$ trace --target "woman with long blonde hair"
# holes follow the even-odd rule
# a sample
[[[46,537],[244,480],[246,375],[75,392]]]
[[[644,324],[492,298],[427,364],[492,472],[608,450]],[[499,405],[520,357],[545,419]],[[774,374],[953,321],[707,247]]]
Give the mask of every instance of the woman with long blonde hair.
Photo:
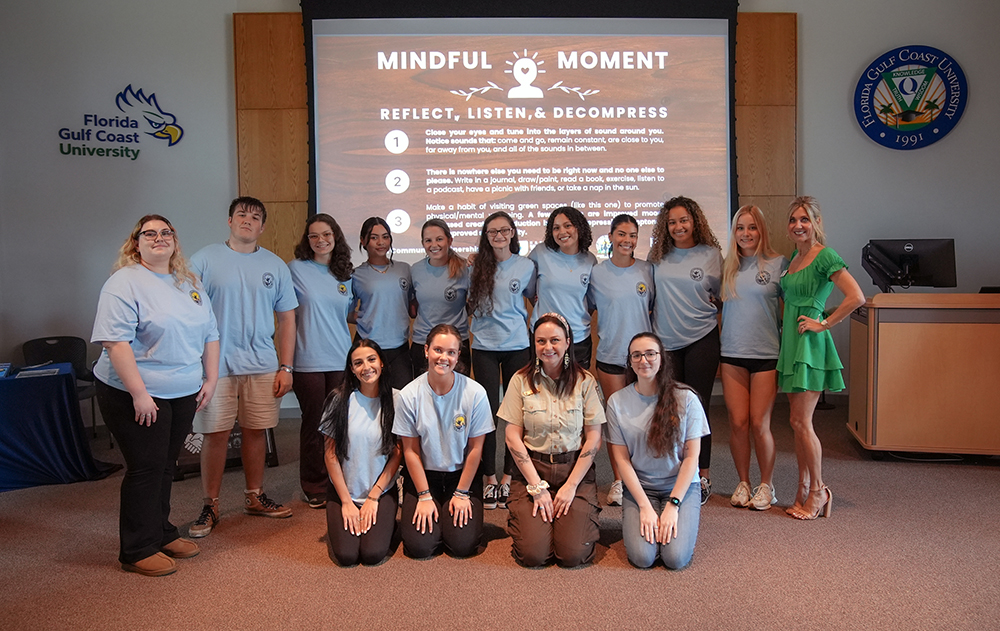
[[[103,418],[117,441],[127,464],[121,488],[119,561],[123,570],[147,576],[160,576],[176,572],[175,558],[190,558],[200,553],[197,544],[181,537],[177,528],[169,522],[171,488],[176,460],[190,430],[195,412],[205,407],[214,396],[219,370],[219,332],[208,297],[187,267],[174,227],[161,215],[146,215],[139,220],[120,250],[113,274],[102,287],[91,341],[104,347],[94,371],[97,381],[97,396]]]
[[[864,295],[855,279],[850,275],[842,258],[825,244],[825,233],[818,203],[811,197],[797,197],[790,206],[788,213],[788,235],[796,245],[787,272],[780,280],[785,302],[781,345],[777,368],[779,389],[788,394],[790,406],[790,422],[795,435],[796,454],[799,467],[799,485],[794,504],[786,511],[794,517],[807,520],[830,515],[832,508],[832,494],[822,479],[822,448],[813,426],[813,413],[823,390],[840,391],[846,387],[841,372],[843,368],[830,332],[833,326],[847,319],[853,311],[864,303]],[[832,313],[827,313],[823,308],[834,286],[844,294],[844,298]]]
[[[723,264],[722,293],[721,369],[723,390],[730,421],[730,448],[740,481],[730,500],[733,506],[767,511],[776,500],[772,479],[775,460],[774,440],[770,430],[770,420],[777,389],[777,361],[779,349],[779,278],[789,262],[771,248],[764,216],[758,207],[749,205],[740,208],[733,218],[727,255]],[[751,427],[761,475],[761,484],[753,489],[750,483]]]

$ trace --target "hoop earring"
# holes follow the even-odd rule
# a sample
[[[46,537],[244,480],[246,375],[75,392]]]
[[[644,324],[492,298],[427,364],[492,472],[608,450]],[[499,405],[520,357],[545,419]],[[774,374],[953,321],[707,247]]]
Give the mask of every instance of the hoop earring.
[[[564,356],[563,362],[563,366],[564,368],[568,368],[570,363],[570,359],[568,355],[568,350]]]

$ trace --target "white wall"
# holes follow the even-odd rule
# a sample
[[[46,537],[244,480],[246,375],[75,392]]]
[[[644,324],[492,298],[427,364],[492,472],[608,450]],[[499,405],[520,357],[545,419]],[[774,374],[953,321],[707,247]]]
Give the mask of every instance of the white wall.
[[[236,167],[231,13],[246,11],[298,11],[293,0],[178,0],[168,3],[128,0],[40,0],[30,3],[6,2],[0,28],[0,361],[20,360],[19,343],[48,333],[89,336],[97,295],[122,240],[138,217],[150,211],[165,214],[176,224],[187,253],[226,236],[225,210],[237,187]],[[844,256],[869,296],[875,291],[860,265],[860,248],[871,238],[955,237],[960,291],[975,292],[982,285],[1000,285],[1000,218],[990,186],[997,178],[997,145],[1000,140],[1000,120],[989,105],[1000,97],[995,64],[1000,55],[1000,40],[993,31],[1000,20],[1000,4],[969,0],[887,0],[880,3],[858,0],[743,0],[741,10],[799,13],[799,192],[816,196],[823,206],[830,244]],[[869,62],[889,49],[908,44],[932,45],[952,55],[964,68],[972,94],[963,119],[949,136],[928,148],[907,152],[887,150],[867,139],[854,121],[852,98],[857,79]],[[57,129],[78,124],[82,112],[113,113],[113,96],[128,83],[157,92],[165,109],[172,109],[185,129],[185,138],[173,148],[154,147],[143,140],[144,157],[130,164],[59,155]],[[846,327],[837,328],[838,344],[846,350]]]

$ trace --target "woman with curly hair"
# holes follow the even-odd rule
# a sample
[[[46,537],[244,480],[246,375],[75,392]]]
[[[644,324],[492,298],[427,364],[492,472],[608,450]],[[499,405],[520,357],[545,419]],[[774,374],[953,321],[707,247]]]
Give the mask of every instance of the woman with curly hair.
[[[537,314],[553,312],[563,314],[574,330],[575,355],[583,368],[589,369],[592,355],[591,316],[586,299],[591,273],[597,262],[596,257],[588,250],[593,240],[590,226],[583,214],[575,207],[565,206],[553,210],[547,220],[544,242],[537,245],[528,256],[537,265],[537,300],[533,313],[533,322],[537,320]]]
[[[533,333],[532,362],[517,372],[497,414],[507,422],[505,433],[506,443],[518,467],[511,488],[508,525],[514,558],[527,567],[542,566],[554,558],[562,567],[575,567],[593,560],[599,535],[598,522],[599,511],[594,460],[601,447],[601,425],[606,422],[598,381],[575,360],[571,325],[559,314],[545,313],[536,320]]]
[[[328,550],[331,559],[342,566],[379,564],[388,553],[394,531],[398,500],[395,479],[402,457],[400,448],[392,431],[397,393],[383,377],[383,354],[377,343],[362,338],[351,345],[344,371],[346,377],[328,397],[318,433],[325,441],[324,455],[329,499],[327,504]]]
[[[431,218],[424,223],[421,230],[421,240],[427,257],[410,267],[416,307],[410,353],[415,376],[427,372],[427,362],[424,349],[428,332],[438,324],[450,324],[456,327],[462,336],[462,351],[458,368],[459,372],[468,376],[471,363],[468,317],[466,307],[470,278],[468,262],[452,248],[453,239],[449,225],[441,218]]]
[[[677,381],[690,385],[700,397],[708,419],[712,390],[720,359],[720,340],[717,320],[722,262],[721,249],[700,206],[693,200],[686,197],[674,197],[664,204],[656,220],[649,260],[653,265],[656,297],[653,313],[653,330],[671,355],[671,361]],[[711,490],[710,468],[711,452],[711,436],[706,435],[702,440],[699,462],[702,504],[708,501]]]
[[[338,223],[328,214],[318,214],[308,219],[301,238],[294,251],[295,259],[288,264],[299,305],[296,309],[296,335],[293,389],[301,409],[299,476],[301,486],[309,506],[318,509],[325,507],[327,496],[327,479],[322,435],[317,431],[325,399],[344,379],[344,369],[351,341],[347,320],[353,300],[351,250]]]
[[[730,421],[730,448],[740,481],[730,500],[733,506],[767,511],[776,502],[772,478],[775,461],[775,448],[770,426],[771,414],[777,391],[777,361],[779,349],[780,288],[779,281],[789,262],[771,248],[764,216],[758,206],[742,206],[733,218],[727,256],[723,264],[722,285],[723,308],[721,339],[721,371],[723,390]],[[750,483],[751,445],[756,447],[761,484],[752,490]]]
[[[204,408],[214,396],[219,373],[219,335],[213,309],[200,283],[188,267],[172,224],[161,215],[146,215],[140,219],[122,246],[112,275],[102,287],[92,337],[104,349],[94,369],[97,380],[97,396],[103,418],[117,441],[127,464],[120,495],[120,562],[123,570],[147,576],[161,576],[176,572],[175,558],[190,558],[200,553],[197,544],[180,536],[177,528],[169,521],[171,490],[176,459],[189,433],[195,412]]]
[[[622,533],[628,559],[634,565],[648,569],[659,557],[670,570],[682,569],[690,563],[696,542],[700,516],[700,485],[696,480],[701,439],[710,432],[703,408],[694,392],[673,379],[669,354],[665,353],[658,337],[650,333],[640,333],[633,338],[629,346],[629,375],[636,382],[610,396],[607,409],[607,437],[610,451],[622,474],[626,489],[623,501]]]
[[[370,217],[363,223],[360,233],[360,246],[367,254],[367,260],[354,270],[353,286],[357,309],[354,315],[358,338],[371,339],[379,344],[385,356],[387,375],[395,389],[402,389],[412,378],[412,367],[409,338],[411,319],[413,315],[411,275],[410,264],[392,260],[392,235],[388,223],[380,217]]]
[[[528,364],[530,358],[527,301],[535,300],[536,268],[532,260],[521,256],[517,230],[513,220],[506,212],[498,211],[487,217],[483,225],[471,277],[471,285],[468,297],[468,311],[471,315],[472,348],[474,352],[472,361],[475,378],[486,390],[491,410],[495,418],[500,403],[501,387],[505,390],[514,373]],[[480,472],[484,477],[483,503],[485,509],[506,508],[513,463],[505,456],[503,476],[498,482],[496,471],[496,430],[486,435]]]

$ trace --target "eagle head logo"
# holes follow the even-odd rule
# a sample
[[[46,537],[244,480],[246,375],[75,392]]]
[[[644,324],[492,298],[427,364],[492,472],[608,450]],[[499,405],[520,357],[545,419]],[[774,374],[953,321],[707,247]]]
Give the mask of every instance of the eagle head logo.
[[[183,135],[183,128],[176,124],[176,118],[173,114],[163,111],[158,104],[155,94],[145,95],[142,89],[135,91],[131,84],[116,96],[116,105],[120,111],[140,121],[145,120],[150,130],[145,132],[152,137],[169,141],[167,146],[172,146],[179,142]]]

